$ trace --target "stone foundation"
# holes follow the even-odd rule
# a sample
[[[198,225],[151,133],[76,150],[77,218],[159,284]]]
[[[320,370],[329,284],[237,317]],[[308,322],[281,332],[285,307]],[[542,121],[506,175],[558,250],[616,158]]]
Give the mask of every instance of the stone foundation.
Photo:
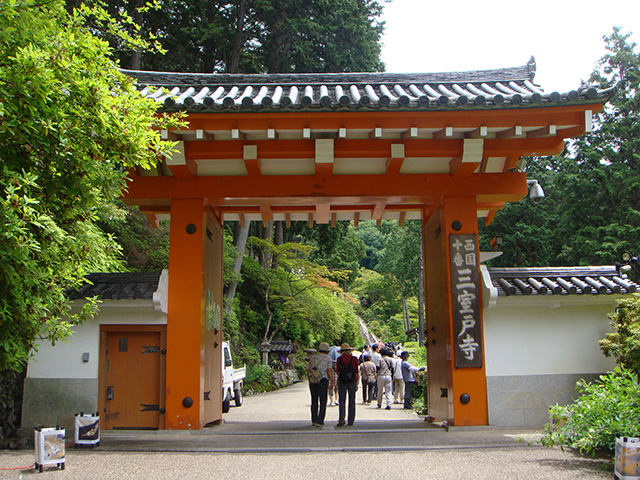
[[[566,405],[574,400],[578,396],[575,387],[578,380],[582,378],[588,381],[592,381],[598,378],[601,374],[561,374],[559,375],[537,375],[515,376],[487,377],[487,389],[489,416],[489,424],[493,426],[510,426],[543,427],[549,420],[549,407],[556,404]]]

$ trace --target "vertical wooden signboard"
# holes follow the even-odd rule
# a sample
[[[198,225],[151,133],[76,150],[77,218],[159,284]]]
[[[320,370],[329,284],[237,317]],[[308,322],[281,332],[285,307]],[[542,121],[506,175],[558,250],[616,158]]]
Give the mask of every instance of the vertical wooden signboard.
[[[452,303],[454,334],[454,355],[456,368],[473,367],[482,367],[483,363],[482,357],[480,307],[480,291],[478,265],[478,257],[477,236],[473,234],[451,234],[449,239],[450,245],[450,264],[452,275]]]

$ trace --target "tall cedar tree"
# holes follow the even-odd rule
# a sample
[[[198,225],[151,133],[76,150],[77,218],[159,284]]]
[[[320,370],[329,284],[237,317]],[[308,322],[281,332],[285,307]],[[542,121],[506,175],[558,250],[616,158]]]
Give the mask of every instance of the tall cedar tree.
[[[489,239],[496,235],[504,235],[503,255],[491,263],[495,266],[554,266],[611,264],[620,258],[621,253],[626,250],[637,253],[640,239],[640,97],[640,55],[635,50],[637,45],[629,41],[629,35],[614,29],[613,34],[603,37],[608,51],[589,80],[603,88],[616,88],[615,95],[594,120],[594,131],[569,142],[563,156],[530,160],[526,176],[538,179],[543,186],[547,197],[542,203],[534,205],[527,197],[518,203],[509,204],[498,214],[490,227],[481,226],[483,247],[487,248]]]
[[[238,0],[225,2],[205,0],[157,0],[159,8],[145,10],[140,17],[140,35],[156,37],[167,51],[166,55],[150,53],[143,54],[140,69],[153,70],[213,73],[288,73],[370,71],[380,71],[385,68],[380,59],[380,41],[384,25],[379,19],[383,8],[377,0]],[[118,0],[108,3],[114,14],[123,9],[134,17],[140,0]],[[123,68],[137,67],[132,62],[133,52],[123,49],[117,54]]]

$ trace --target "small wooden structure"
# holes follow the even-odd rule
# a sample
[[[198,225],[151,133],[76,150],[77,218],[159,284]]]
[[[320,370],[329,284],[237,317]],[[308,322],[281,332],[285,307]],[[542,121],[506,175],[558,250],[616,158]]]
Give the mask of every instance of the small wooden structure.
[[[275,358],[275,363],[279,369],[290,369],[295,368],[295,358],[294,356],[297,352],[297,345],[289,340],[290,341],[272,341],[269,343],[262,343],[258,346],[261,353],[262,364],[267,365],[272,364],[271,360]]]

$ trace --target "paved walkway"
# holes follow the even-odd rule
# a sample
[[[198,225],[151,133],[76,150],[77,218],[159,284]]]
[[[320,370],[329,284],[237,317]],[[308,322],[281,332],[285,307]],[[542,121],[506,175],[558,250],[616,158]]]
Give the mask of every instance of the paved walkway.
[[[536,431],[524,429],[469,428],[444,429],[425,422],[414,413],[395,405],[390,411],[358,403],[355,426],[336,428],[337,407],[329,407],[325,426],[321,429],[310,425],[308,383],[303,382],[275,392],[247,397],[242,407],[233,407],[224,417],[224,423],[199,431],[161,431],[157,432],[125,431],[102,432],[101,446],[95,449],[68,450],[65,471],[47,470],[47,478],[83,479],[125,478],[166,479],[330,479],[346,477],[375,476],[405,479],[598,479],[613,478],[607,460],[580,456],[570,452],[527,445],[538,437]],[[1,470],[5,468],[28,466],[33,463],[33,452],[0,451],[0,479],[28,478],[33,470]]]

